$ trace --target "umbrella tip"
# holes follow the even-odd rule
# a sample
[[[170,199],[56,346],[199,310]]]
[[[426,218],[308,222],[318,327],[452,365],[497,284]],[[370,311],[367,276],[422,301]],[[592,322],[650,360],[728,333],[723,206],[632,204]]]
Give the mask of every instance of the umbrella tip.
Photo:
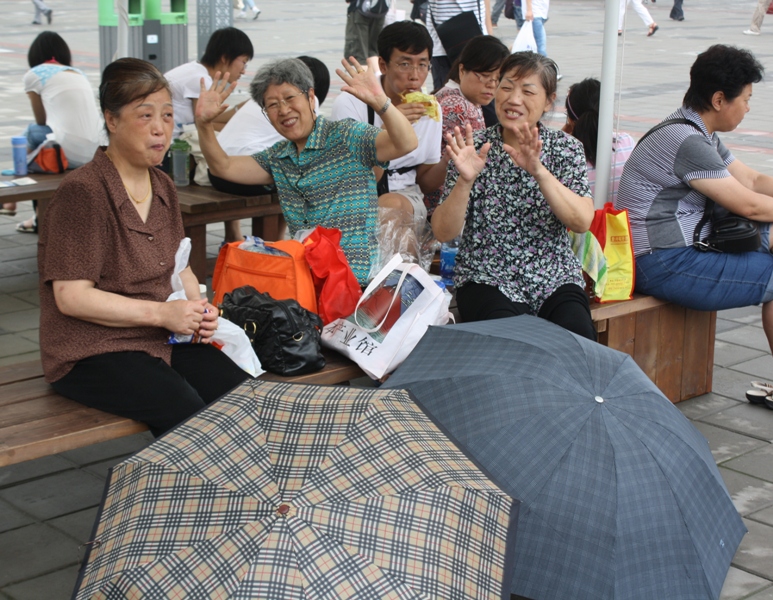
[[[604,401],[603,397],[599,396],[595,396],[595,401],[598,403],[603,403]]]

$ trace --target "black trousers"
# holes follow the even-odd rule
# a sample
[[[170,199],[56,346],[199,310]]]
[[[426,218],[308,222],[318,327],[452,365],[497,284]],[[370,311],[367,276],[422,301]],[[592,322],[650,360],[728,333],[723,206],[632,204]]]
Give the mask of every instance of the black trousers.
[[[146,423],[156,438],[225,394],[250,376],[222,352],[207,344],[173,345],[171,367],[161,360],[139,351],[110,353],[93,356],[79,361],[67,375],[52,384],[53,388],[62,395],[90,407]]]
[[[257,184],[253,185],[249,185],[232,182],[213,175],[209,170],[208,175],[210,182],[215,189],[222,192],[242,196],[255,196],[259,195],[270,194],[277,190],[274,185],[265,186]]]
[[[588,298],[582,288],[574,284],[565,284],[556,289],[554,293],[545,300],[537,315],[570,331],[596,342],[596,333],[592,320]],[[466,322],[504,318],[531,313],[527,303],[515,303],[505,296],[497,287],[472,282],[464,285],[456,290],[457,306],[462,320]]]

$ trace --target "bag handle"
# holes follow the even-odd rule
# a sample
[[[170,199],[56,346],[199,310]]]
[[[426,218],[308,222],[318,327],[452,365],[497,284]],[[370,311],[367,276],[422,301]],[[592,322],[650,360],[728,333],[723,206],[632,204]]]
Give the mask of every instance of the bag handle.
[[[357,303],[353,316],[355,323],[367,333],[373,333],[379,330],[384,324],[395,301],[398,296],[403,283],[408,273],[408,268],[404,269],[402,272],[389,306],[385,312],[384,316],[381,322],[372,329],[363,327],[357,320],[357,314],[363,302],[396,268],[402,264],[403,260],[401,254],[395,254],[387,264],[369,284]]]

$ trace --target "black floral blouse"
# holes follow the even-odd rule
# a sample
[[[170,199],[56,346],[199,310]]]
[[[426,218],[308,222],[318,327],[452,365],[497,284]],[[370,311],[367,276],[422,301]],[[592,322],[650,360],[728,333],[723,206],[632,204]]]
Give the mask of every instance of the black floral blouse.
[[[526,171],[515,165],[503,148],[500,124],[474,133],[474,143],[477,150],[487,141],[491,143],[485,167],[476,180],[471,193],[456,265],[455,286],[460,287],[469,281],[494,286],[513,302],[528,304],[533,314],[537,314],[544,301],[560,286],[569,283],[584,286],[580,263],[572,251],[566,227],[553,213],[533,177]],[[545,167],[565,186],[581,196],[590,197],[591,193],[587,177],[585,155],[580,141],[560,131],[549,129],[538,123],[539,134],[543,144],[541,160]],[[452,190],[459,175],[453,161],[449,166],[445,185],[446,195]]]

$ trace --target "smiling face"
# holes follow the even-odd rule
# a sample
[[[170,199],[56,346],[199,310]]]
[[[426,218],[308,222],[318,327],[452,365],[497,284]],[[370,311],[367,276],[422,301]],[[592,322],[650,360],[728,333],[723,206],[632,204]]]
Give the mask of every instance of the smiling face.
[[[494,98],[498,82],[498,71],[481,72],[469,71],[465,69],[463,65],[459,65],[459,82],[462,93],[472,103],[483,106],[488,105]]]
[[[499,121],[503,128],[510,130],[524,122],[528,123],[529,127],[534,127],[545,112],[549,110],[555,99],[555,94],[548,96],[537,73],[531,73],[516,79],[514,69],[504,74],[496,91],[496,113]]]
[[[384,92],[393,99],[404,93],[415,91],[420,91],[426,80],[429,73],[430,65],[429,53],[426,49],[416,55],[393,48],[389,62],[379,58],[379,67],[384,76],[383,81]]]
[[[118,114],[106,111],[104,116],[110,136],[110,153],[119,155],[130,164],[140,167],[152,167],[161,163],[170,145],[174,123],[171,96],[167,90],[163,89],[123,107]]]
[[[307,95],[298,88],[288,83],[274,84],[268,86],[263,98],[263,110],[273,126],[282,136],[298,144],[303,145],[313,129],[315,120],[314,107],[314,92],[311,88]]]

